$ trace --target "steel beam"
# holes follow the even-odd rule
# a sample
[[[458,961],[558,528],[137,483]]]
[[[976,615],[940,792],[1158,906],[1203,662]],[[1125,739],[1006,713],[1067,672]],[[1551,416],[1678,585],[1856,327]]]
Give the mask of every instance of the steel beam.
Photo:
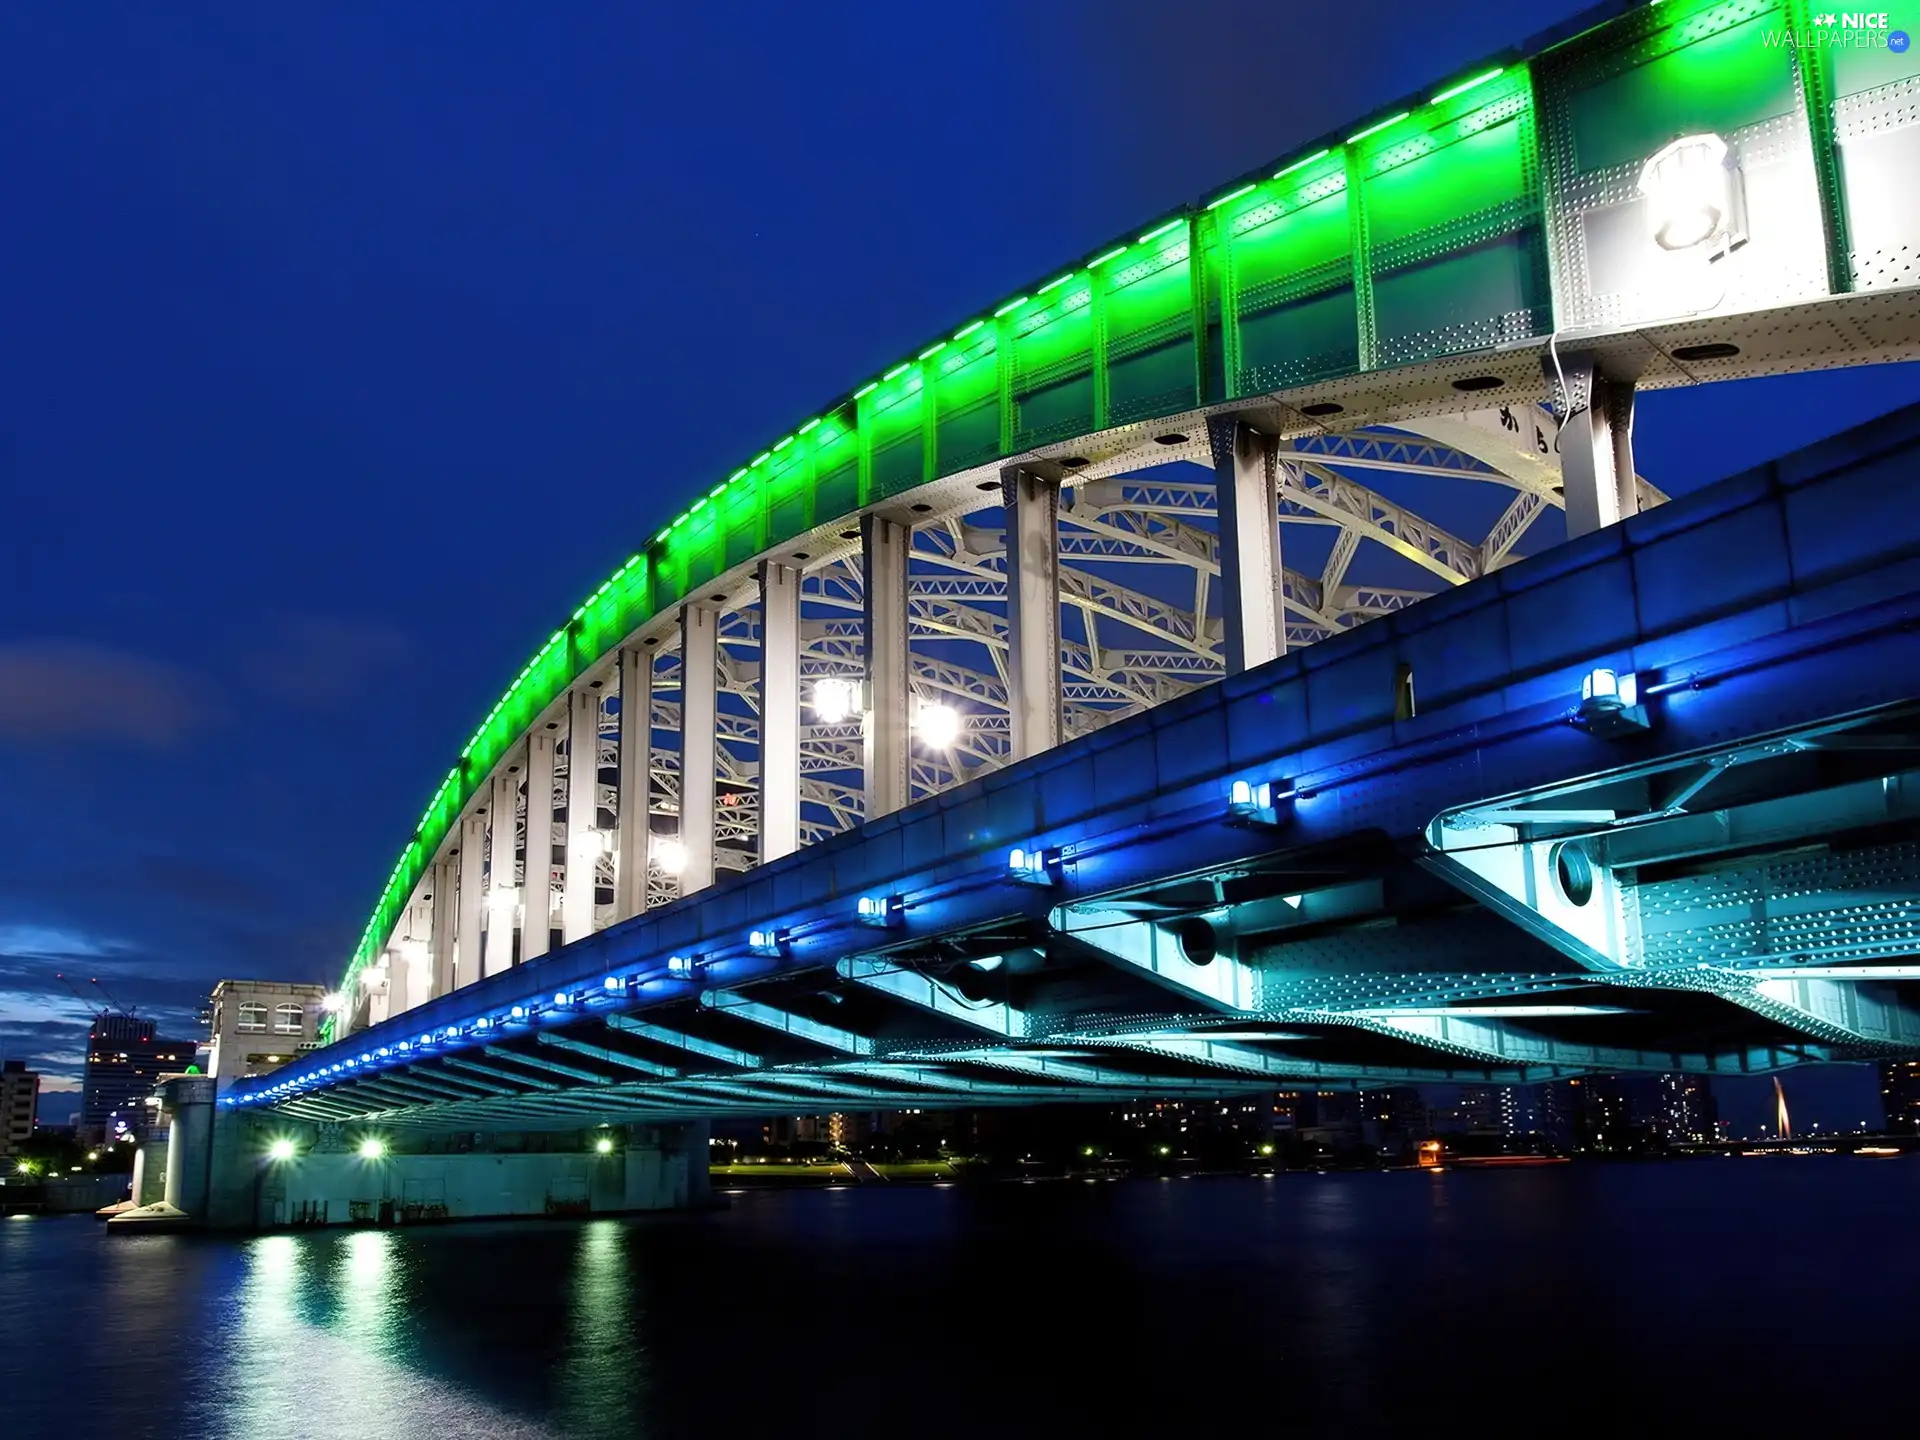
[[[680,748],[679,839],[685,854],[685,864],[679,876],[680,893],[684,896],[712,885],[715,870],[718,644],[720,612],[708,603],[688,603],[681,608],[681,672],[682,706]]]
[[[1003,1003],[991,1002],[976,1007],[929,976],[889,961],[851,956],[838,962],[838,973],[847,980],[917,1008],[990,1033],[1018,1040],[1029,1035],[1029,1019],[1026,1013]]]
[[[801,637],[800,622],[801,574],[795,567],[775,560],[762,560],[757,568],[760,603],[760,672],[757,684],[760,717],[758,855],[762,864],[794,851],[799,844],[800,702]]]
[[[1282,561],[1279,533],[1275,440],[1228,416],[1207,421],[1215,459],[1226,669],[1231,675],[1256,666],[1285,653],[1286,639],[1282,616]]]
[[[871,512],[860,519],[863,566],[862,603],[866,657],[867,714],[863,738],[866,819],[873,820],[906,806],[910,798],[910,668],[908,580],[912,530],[901,522]]]
[[[431,924],[429,935],[429,973],[426,999],[432,999],[451,992],[456,986],[456,907],[459,865],[456,857],[443,856],[434,861],[429,873],[432,885]]]
[[[596,819],[600,694],[583,681],[574,687],[568,700],[568,788],[562,921],[563,943],[570,944],[593,933],[594,885],[600,846],[594,823]]]
[[[476,812],[465,816],[461,826],[458,943],[459,951],[455,981],[460,987],[470,984],[482,978],[483,924],[485,913],[485,852],[487,821],[485,814]]]
[[[483,973],[489,977],[511,969],[514,962],[514,931],[518,905],[517,822],[519,780],[517,768],[503,762],[494,777],[488,819],[487,935]]]
[[[675,1068],[644,1059],[619,1051],[551,1032],[542,1032],[536,1037],[540,1044],[561,1048],[590,1057],[608,1065],[630,1070],[655,1078],[673,1078],[681,1074]]]
[[[701,994],[701,1003],[712,1009],[847,1055],[870,1056],[877,1052],[871,1038],[732,993],[708,990]]]
[[[618,836],[616,861],[615,922],[631,918],[646,910],[650,836],[654,651],[643,644],[635,644],[620,651],[620,688]]]
[[[553,733],[542,729],[528,733],[526,824],[523,875],[523,915],[520,954],[522,963],[546,954],[550,944],[552,900],[553,808],[556,741]]]
[[[1006,518],[1006,589],[1009,634],[1008,679],[1012,760],[1019,760],[1052,748],[1062,740],[1061,591],[1058,514],[1059,484],[1020,468],[1009,468],[1001,476]]]
[[[1568,407],[1559,435],[1567,530],[1570,539],[1596,531],[1637,513],[1639,506],[1631,439],[1634,399],[1634,383],[1606,378],[1589,355],[1557,356],[1557,368],[1549,366],[1549,376],[1561,389],[1561,404]]]
[[[1249,965],[1221,953],[1202,964],[1192,963],[1179,939],[1166,928],[1145,921],[1123,919],[1124,911],[1062,906],[1054,911],[1050,922],[1054,929],[1145,975],[1164,986],[1200,1000],[1212,1008],[1230,1012],[1251,1012],[1259,1006],[1259,978]]]
[[[519,1085],[535,1091],[555,1091],[567,1088],[555,1083],[481,1063],[470,1055],[463,1057],[442,1056],[440,1062],[444,1067],[507,1085]],[[506,1090],[501,1093],[510,1095],[517,1092]]]
[[[653,1023],[622,1015],[609,1015],[605,1022],[609,1027],[640,1038],[745,1069],[758,1069],[766,1063],[762,1056]]]

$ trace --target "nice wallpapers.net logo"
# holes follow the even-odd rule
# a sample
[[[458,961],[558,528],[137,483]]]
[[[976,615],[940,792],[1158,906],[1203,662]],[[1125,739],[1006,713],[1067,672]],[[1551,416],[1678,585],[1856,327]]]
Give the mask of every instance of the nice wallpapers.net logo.
[[[1764,42],[1771,47],[1815,46],[1837,48],[1883,49],[1894,54],[1905,54],[1911,46],[1908,31],[1891,27],[1889,12],[1824,12],[1809,16],[1809,27],[1775,29],[1764,33]]]

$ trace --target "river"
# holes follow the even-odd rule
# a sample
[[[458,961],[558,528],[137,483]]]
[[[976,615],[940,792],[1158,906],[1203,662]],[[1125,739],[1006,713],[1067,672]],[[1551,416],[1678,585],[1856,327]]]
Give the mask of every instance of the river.
[[[1920,1272],[1920,1158],[1779,1157],[1504,1170],[761,1191],[726,1196],[730,1209],[701,1215],[256,1236],[110,1238],[91,1220],[39,1218],[0,1221],[0,1436],[232,1439],[505,1437],[1182,1435],[1249,1428],[1290,1437],[1576,1426],[1582,1434],[1847,1433],[1906,1416]]]

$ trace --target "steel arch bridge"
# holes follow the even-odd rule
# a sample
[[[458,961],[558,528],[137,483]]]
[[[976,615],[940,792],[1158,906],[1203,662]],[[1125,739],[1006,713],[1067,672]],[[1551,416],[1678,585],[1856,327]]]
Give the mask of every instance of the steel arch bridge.
[[[1522,557],[1660,506],[1666,497],[1633,469],[1630,419],[1636,390],[1920,356],[1920,213],[1891,198],[1920,167],[1920,60],[1909,53],[1782,41],[1812,30],[1804,2],[1610,4],[1118,236],[960,323],[762,446],[652,537],[555,630],[466,742],[408,838],[346,969],[332,1040],[400,1018],[751,870],[1271,662],[1489,578]]]

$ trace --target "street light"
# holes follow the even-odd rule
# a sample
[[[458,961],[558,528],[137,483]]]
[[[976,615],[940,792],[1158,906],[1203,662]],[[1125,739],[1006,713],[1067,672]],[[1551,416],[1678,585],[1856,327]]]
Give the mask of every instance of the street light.
[[[363,1140],[358,1147],[358,1154],[363,1160],[376,1161],[384,1157],[386,1153],[386,1146],[380,1139],[370,1137]]]
[[[1723,138],[1711,133],[1679,137],[1647,159],[1636,186],[1646,200],[1653,239],[1662,250],[1683,251],[1723,237],[1729,250],[1746,241],[1738,170],[1729,164],[1729,150]]]
[[[268,1151],[269,1159],[276,1162],[285,1162],[294,1158],[296,1151],[296,1147],[293,1140],[284,1137],[273,1140],[270,1144]]]
[[[811,688],[811,704],[816,723],[832,725],[846,722],[859,708],[859,684],[850,678],[826,676],[815,680]]]
[[[335,991],[326,994],[322,1001],[322,1007],[327,1013],[336,1014],[343,1010],[346,1004],[346,998],[341,992]]]
[[[951,747],[959,737],[961,729],[961,717],[954,708],[943,703],[923,701],[918,705],[912,721],[912,729],[923,745],[936,750],[943,750]]]
[[[684,871],[688,860],[686,848],[676,837],[659,837],[653,840],[651,848],[654,864],[665,874],[677,876]]]
[[[603,1136],[597,1139],[595,1143],[595,1149],[598,1154],[605,1155],[612,1153],[614,1146],[611,1138]]]

